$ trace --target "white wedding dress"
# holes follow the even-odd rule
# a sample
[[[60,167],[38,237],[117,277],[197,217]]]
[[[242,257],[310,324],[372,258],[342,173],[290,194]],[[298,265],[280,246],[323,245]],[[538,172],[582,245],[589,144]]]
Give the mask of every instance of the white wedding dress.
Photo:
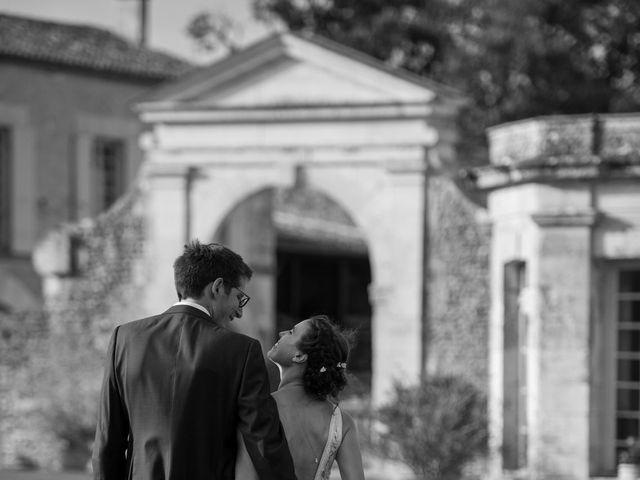
[[[333,464],[342,441],[342,413],[337,405],[332,412],[328,437],[313,480],[328,480],[330,476]],[[242,437],[238,431],[238,452],[236,464],[236,480],[259,480],[243,441]]]

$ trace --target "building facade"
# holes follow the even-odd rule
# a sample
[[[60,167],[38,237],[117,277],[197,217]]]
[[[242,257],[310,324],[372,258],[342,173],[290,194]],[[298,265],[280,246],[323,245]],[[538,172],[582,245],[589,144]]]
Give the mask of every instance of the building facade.
[[[494,127],[489,133],[491,164],[476,171],[475,184],[488,192],[488,208],[492,223],[491,272],[490,379],[491,454],[493,478],[513,477],[581,479],[615,474],[617,461],[629,438],[638,439],[640,431],[640,238],[640,116],[632,115],[566,116],[543,117]]]
[[[65,222],[74,222],[103,212],[133,184],[142,158],[137,142],[141,126],[131,108],[132,101],[154,85],[182,74],[191,68],[187,63],[164,54],[135,46],[107,31],[92,27],[59,24],[3,14],[0,18],[0,199],[0,311],[8,312],[39,308],[42,299],[39,279],[33,270],[30,256],[36,244],[47,232]]]
[[[76,330],[92,318],[100,325],[100,317],[91,298],[107,298],[114,281],[88,292],[74,285],[75,294],[58,289],[48,290],[47,278],[71,278],[87,265],[87,259],[72,255],[72,236],[58,235],[54,254],[33,261],[33,253],[50,231],[61,226],[82,223],[116,206],[120,197],[134,185],[143,156],[137,142],[142,127],[131,107],[133,100],[165,80],[172,79],[192,68],[188,63],[165,54],[133,45],[108,31],[88,26],[61,24],[2,14],[0,20],[0,330],[0,466],[63,468],[87,462],[73,452],[87,452],[87,426],[73,429],[77,421],[59,423],[56,419],[68,418],[64,412],[83,411],[83,390],[94,402],[95,391],[83,387],[82,365],[92,365],[89,376],[97,375],[101,354],[94,353],[69,364],[70,354],[87,331]],[[99,232],[109,247],[111,228]],[[127,235],[136,236],[135,225],[127,224]],[[90,264],[86,267],[101,272],[105,264]],[[87,293],[80,302],[72,302],[79,291]],[[85,305],[80,312],[69,306]],[[120,264],[109,257],[116,271]],[[65,338],[73,341],[64,347]]]
[[[281,330],[314,313],[326,313],[343,326],[358,329],[358,339],[348,367],[353,379],[346,395],[358,395],[365,409],[389,399],[394,381],[415,385],[426,374],[464,375],[484,391],[487,381],[487,286],[488,232],[479,207],[466,199],[449,175],[456,170],[457,116],[463,100],[458,91],[390,68],[372,58],[326,40],[285,34],[270,37],[205,68],[159,87],[136,99],[136,111],[144,133],[138,138],[144,159],[137,179],[124,197],[100,214],[53,229],[39,242],[33,259],[43,279],[48,330],[37,344],[27,346],[32,358],[18,369],[21,387],[10,389],[4,422],[0,422],[0,445],[8,465],[26,455],[33,463],[50,468],[83,468],[93,430],[102,359],[110,333],[117,324],[160,312],[176,301],[171,264],[189,238],[222,242],[242,254],[255,272],[247,291],[252,300],[232,327],[259,339],[267,352]]]
[[[455,119],[462,98],[451,89],[389,68],[371,58],[329,41],[278,34],[193,75],[159,89],[138,103],[141,119],[150,128],[143,143],[145,151],[146,217],[149,223],[148,242],[152,284],[142,302],[150,311],[175,296],[170,266],[186,239],[196,237],[204,241],[221,240],[242,254],[257,272],[252,283],[252,301],[239,328],[259,338],[268,350],[279,330],[311,313],[329,313],[344,325],[360,329],[369,344],[374,400],[387,395],[395,378],[417,381],[424,363],[423,323],[426,171],[430,160],[453,161],[456,140]],[[297,216],[272,207],[273,194],[297,191],[322,197],[335,204],[345,220],[333,223],[298,210]],[[328,253],[307,240],[292,247],[286,240],[287,221],[297,225],[297,230],[314,227],[316,240],[324,235],[358,239],[359,251]],[[322,289],[339,291],[335,308],[324,296],[312,297]],[[294,295],[298,298],[283,299],[282,294]],[[353,295],[347,293],[354,281]]]

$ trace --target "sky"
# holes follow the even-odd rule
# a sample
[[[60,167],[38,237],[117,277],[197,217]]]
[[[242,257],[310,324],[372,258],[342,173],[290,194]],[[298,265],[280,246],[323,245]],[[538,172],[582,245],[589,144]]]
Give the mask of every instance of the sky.
[[[253,18],[251,10],[251,0],[149,0],[149,15],[148,38],[150,47],[174,54],[196,63],[205,63],[216,58],[216,54],[207,54],[197,48],[185,32],[188,21],[201,11],[220,12],[232,18],[242,29],[241,44],[245,45],[253,42],[269,34],[270,30],[265,26],[256,22]],[[0,13],[13,14],[68,23],[85,24],[103,27],[134,41],[138,39],[137,24],[139,5],[138,0],[0,0]]]

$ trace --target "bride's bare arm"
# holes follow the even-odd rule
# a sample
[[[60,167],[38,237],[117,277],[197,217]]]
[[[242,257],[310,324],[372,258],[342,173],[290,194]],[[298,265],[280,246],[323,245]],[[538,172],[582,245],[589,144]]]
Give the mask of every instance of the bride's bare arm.
[[[342,480],[364,480],[364,472],[361,452],[359,444],[357,429],[354,420],[346,413],[342,411],[343,423],[343,440],[336,456]]]

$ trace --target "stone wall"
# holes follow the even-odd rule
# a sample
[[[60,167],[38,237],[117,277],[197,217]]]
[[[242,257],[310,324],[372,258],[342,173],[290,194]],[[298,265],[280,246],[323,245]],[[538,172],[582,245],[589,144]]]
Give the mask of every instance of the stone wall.
[[[95,220],[69,225],[50,234],[39,246],[34,257],[36,266],[44,277],[46,313],[33,313],[27,322],[3,323],[3,328],[11,332],[14,352],[21,352],[24,358],[19,362],[14,354],[2,355],[4,378],[12,379],[3,383],[3,418],[0,423],[2,464],[8,466],[31,464],[54,469],[86,466],[95,424],[97,397],[100,386],[104,353],[111,332],[115,325],[143,316],[142,306],[139,302],[148,277],[144,261],[146,236],[140,192],[136,190]],[[432,257],[430,272],[430,322],[427,369],[429,373],[462,375],[483,390],[487,388],[487,313],[489,300],[487,267],[489,230],[482,217],[483,209],[468,200],[454,182],[441,175],[429,180],[429,248]]]
[[[0,424],[2,466],[36,466],[49,469],[86,468],[95,425],[98,394],[101,384],[103,360],[110,334],[116,325],[140,316],[138,298],[145,281],[142,269],[145,229],[140,212],[140,196],[137,190],[124,197],[109,211],[93,220],[65,226],[49,235],[38,247],[34,258],[36,266],[44,277],[45,312],[26,315],[26,323],[16,318],[2,322],[3,336],[10,345],[1,355],[3,400]]]
[[[488,319],[490,302],[489,285],[489,261],[490,227],[484,208],[470,201],[452,180],[445,176],[432,176],[429,181],[429,247],[430,255],[429,342],[427,348],[427,373],[460,375],[470,381],[483,391],[488,390]]]
[[[574,479],[615,475],[618,451],[622,438],[617,438],[618,418],[616,394],[618,351],[617,275],[624,269],[634,270],[640,261],[640,225],[638,183],[640,176],[640,115],[634,114],[579,115],[540,117],[493,127],[489,132],[491,164],[474,170],[475,186],[488,192],[489,211],[493,227],[491,257],[490,374],[489,403],[490,431],[490,478],[557,478]],[[518,261],[523,265],[521,286],[507,281],[505,266]]]

